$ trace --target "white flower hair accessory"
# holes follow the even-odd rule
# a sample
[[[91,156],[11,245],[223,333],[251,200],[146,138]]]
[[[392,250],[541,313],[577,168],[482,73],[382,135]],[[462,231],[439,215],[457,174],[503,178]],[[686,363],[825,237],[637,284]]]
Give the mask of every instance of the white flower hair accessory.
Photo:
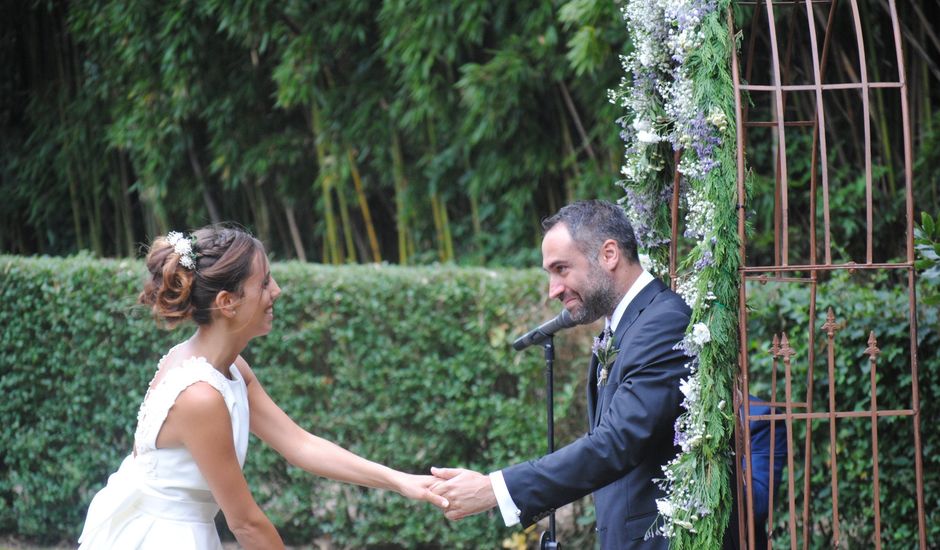
[[[198,256],[194,250],[195,236],[191,234],[187,237],[180,232],[172,231],[167,234],[166,240],[174,248],[174,252],[180,256],[180,264],[187,269],[194,270],[196,266],[196,260]]]

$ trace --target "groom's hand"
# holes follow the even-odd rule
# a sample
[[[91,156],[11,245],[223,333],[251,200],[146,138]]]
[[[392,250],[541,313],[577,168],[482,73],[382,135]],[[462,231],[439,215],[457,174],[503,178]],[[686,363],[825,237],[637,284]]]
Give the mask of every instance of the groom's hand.
[[[431,491],[447,499],[449,504],[444,515],[449,519],[456,520],[496,507],[497,501],[489,477],[474,471],[463,469],[441,468],[432,467],[431,473],[441,480],[436,484],[431,486]]]

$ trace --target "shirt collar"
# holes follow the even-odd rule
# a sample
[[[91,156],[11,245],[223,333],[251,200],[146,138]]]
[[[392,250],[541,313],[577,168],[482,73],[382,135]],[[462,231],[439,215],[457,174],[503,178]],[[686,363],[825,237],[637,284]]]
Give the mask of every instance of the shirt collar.
[[[648,271],[643,270],[634,282],[615,309],[611,317],[605,319],[605,328],[610,328],[611,332],[615,332],[620,320],[631,302],[654,278]]]

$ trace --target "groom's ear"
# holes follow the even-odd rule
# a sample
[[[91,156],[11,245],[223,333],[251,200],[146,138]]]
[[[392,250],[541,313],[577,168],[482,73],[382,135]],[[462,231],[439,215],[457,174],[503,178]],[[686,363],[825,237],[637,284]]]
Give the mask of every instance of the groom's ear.
[[[619,262],[621,257],[620,247],[614,239],[608,239],[601,244],[598,260],[599,259],[601,265],[606,267],[609,270],[613,270]]]

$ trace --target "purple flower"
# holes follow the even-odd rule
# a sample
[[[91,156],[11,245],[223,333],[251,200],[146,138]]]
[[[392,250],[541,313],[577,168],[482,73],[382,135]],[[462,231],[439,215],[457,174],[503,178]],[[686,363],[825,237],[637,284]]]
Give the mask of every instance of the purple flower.
[[[598,337],[593,337],[592,352],[595,356],[602,349],[605,344],[604,338]],[[605,334],[606,337],[606,331]]]
[[[714,261],[712,252],[709,250],[705,250],[700,258],[695,262],[694,266],[695,270],[700,270],[706,267],[713,265]]]
[[[685,442],[689,439],[687,434],[682,431],[681,426],[681,419],[677,418],[674,424],[674,446],[678,446],[682,447]]]

